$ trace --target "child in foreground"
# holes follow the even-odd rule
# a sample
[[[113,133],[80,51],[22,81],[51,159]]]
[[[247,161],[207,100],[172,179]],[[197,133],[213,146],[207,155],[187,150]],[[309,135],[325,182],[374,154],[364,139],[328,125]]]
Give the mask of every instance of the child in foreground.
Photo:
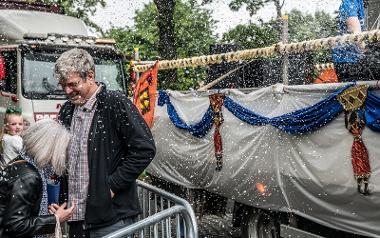
[[[22,139],[20,136],[23,131],[23,118],[21,114],[21,110],[17,109],[12,109],[8,108],[5,113],[4,122],[3,134],[1,137],[1,146],[2,162],[2,166],[4,166],[10,161],[18,156],[22,149],[23,145]]]

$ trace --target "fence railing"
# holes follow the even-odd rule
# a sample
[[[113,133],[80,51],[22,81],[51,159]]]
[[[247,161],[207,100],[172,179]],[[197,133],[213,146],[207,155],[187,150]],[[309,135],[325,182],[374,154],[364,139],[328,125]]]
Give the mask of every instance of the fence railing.
[[[137,181],[138,187],[138,194],[142,211],[139,217],[139,221],[104,237],[105,238],[135,237],[146,238],[176,237],[179,238],[198,238],[198,229],[195,214],[190,204],[185,200],[156,187],[140,181]]]

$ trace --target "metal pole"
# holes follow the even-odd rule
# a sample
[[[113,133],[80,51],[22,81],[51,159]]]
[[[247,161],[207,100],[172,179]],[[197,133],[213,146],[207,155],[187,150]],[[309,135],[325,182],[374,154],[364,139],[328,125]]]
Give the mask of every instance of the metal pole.
[[[284,54],[282,57],[282,78],[283,84],[288,85],[289,83],[289,74],[288,70],[289,66],[289,62],[288,53],[284,53]],[[288,42],[289,37],[288,32],[288,15],[283,15],[281,19],[282,31],[282,37],[281,37],[283,44],[287,44]]]

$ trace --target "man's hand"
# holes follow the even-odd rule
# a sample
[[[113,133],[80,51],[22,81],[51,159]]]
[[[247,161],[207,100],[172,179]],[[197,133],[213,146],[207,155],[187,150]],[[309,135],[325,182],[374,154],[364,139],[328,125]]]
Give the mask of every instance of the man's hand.
[[[75,207],[75,204],[73,205],[69,208],[65,209],[67,205],[68,204],[64,203],[60,206],[57,204],[52,204],[47,208],[49,208],[49,212],[50,214],[54,214],[58,216],[59,220],[61,223],[66,221],[73,215],[73,211]]]

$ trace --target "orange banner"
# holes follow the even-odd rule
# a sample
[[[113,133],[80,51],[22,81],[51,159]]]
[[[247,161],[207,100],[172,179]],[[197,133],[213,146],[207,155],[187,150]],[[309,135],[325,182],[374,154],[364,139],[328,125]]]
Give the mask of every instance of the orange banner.
[[[317,84],[322,83],[337,83],[338,81],[338,79],[336,73],[334,69],[326,69],[321,72],[320,73],[318,77],[318,78],[313,82]]]
[[[158,77],[157,79],[158,69],[158,60],[153,67],[143,73],[137,83],[134,94],[134,103],[140,112],[146,122],[151,129],[153,125],[154,110],[157,92],[157,83]]]

